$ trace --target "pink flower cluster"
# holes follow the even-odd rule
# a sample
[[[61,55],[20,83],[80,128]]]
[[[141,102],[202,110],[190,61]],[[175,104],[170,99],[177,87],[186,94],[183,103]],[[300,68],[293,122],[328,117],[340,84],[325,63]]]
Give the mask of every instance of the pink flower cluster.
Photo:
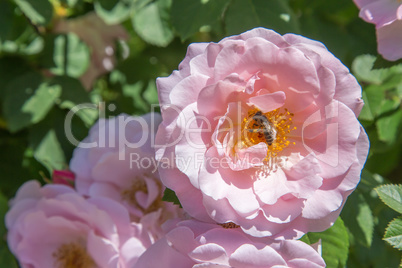
[[[376,28],[378,51],[384,58],[390,61],[394,61],[402,58],[402,2],[399,0],[354,0],[355,4],[360,8],[359,16],[364,20],[369,23],[375,24]]]
[[[71,171],[54,171],[53,176],[53,183],[41,187],[37,181],[29,181],[21,187],[12,202],[10,211],[6,214],[6,225],[8,229],[8,242],[10,249],[23,268],[65,268],[71,267],[86,268],[101,267],[120,268],[133,267],[139,257],[147,248],[164,235],[161,225],[165,220],[184,218],[184,212],[176,205],[162,201],[164,187],[159,180],[154,153],[151,143],[160,120],[160,114],[149,114],[139,117],[131,117],[124,114],[111,119],[101,119],[92,127],[88,136],[77,146],[70,164]],[[150,164],[140,165],[133,160],[133,156],[137,159],[148,159]],[[75,190],[70,186],[75,183]]]
[[[47,185],[41,188],[37,182],[29,182],[21,187],[7,215],[8,244],[22,266],[31,268],[68,267],[200,268],[205,267],[326,267],[318,249],[298,240],[304,233],[322,231],[330,227],[338,217],[347,198],[358,184],[369,146],[368,138],[357,118],[362,107],[361,88],[345,66],[320,43],[297,35],[289,34],[282,36],[271,30],[257,28],[237,36],[228,37],[217,43],[191,44],[177,71],[165,78],[158,78],[157,84],[162,116],[152,113],[139,117],[123,115],[108,120],[100,119],[75,151],[69,167],[75,173],[75,189],[64,185]],[[174,191],[184,208],[162,201],[162,195],[167,187]],[[56,172],[57,180],[71,182],[71,173]]]

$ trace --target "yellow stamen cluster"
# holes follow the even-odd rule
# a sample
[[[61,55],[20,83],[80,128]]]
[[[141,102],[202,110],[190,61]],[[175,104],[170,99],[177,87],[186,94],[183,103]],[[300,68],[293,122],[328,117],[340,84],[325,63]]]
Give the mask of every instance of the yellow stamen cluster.
[[[52,255],[55,259],[55,263],[54,267],[59,268],[95,268],[96,266],[95,262],[87,252],[85,248],[80,243],[76,242],[76,243],[73,242],[71,243],[62,244]]]
[[[242,142],[243,146],[248,147],[258,144],[262,142],[268,145],[267,161],[271,158],[275,158],[278,154],[292,143],[287,139],[290,132],[296,129],[296,127],[292,127],[292,119],[294,115],[285,108],[279,108],[261,115],[260,118],[266,118],[270,128],[273,128],[275,135],[271,144],[267,141],[265,133],[269,133],[266,135],[271,135],[267,126],[261,125],[253,118],[257,112],[260,112],[256,107],[248,111],[248,115],[243,119],[242,126]]]

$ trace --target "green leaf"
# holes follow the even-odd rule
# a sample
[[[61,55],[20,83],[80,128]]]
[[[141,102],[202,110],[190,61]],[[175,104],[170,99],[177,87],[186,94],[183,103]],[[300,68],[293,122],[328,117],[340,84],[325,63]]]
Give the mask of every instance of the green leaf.
[[[174,35],[170,25],[169,24],[170,17],[169,16],[169,9],[171,4],[171,0],[157,0],[151,2],[136,9],[132,20],[133,27],[140,37],[150,44],[163,47],[168,45],[173,39]]]
[[[88,127],[84,125],[82,121],[76,116],[72,118],[68,125],[64,125],[66,120],[70,121],[67,117],[67,112],[56,107],[54,107],[44,120],[30,127],[29,132],[29,144],[33,151],[33,155],[36,160],[44,166],[46,167],[50,174],[55,169],[63,169],[67,168],[69,159],[71,159],[72,153],[80,141],[88,134]]]
[[[176,30],[180,36],[182,40],[185,40],[191,36],[199,31],[202,26],[211,26],[216,23],[221,19],[224,9],[229,1],[227,0],[212,0],[208,1],[194,0],[173,0],[171,9],[172,25]]]
[[[332,227],[323,232],[317,233],[308,233],[301,240],[305,242],[315,243],[321,240],[322,248],[322,256],[326,263],[327,267],[344,267],[346,263],[348,256],[349,244],[349,240],[347,231],[341,218],[339,216],[338,218]]]
[[[367,98],[367,94],[366,91],[363,91],[362,94],[362,98],[364,102],[364,105],[359,115],[359,119],[362,120],[373,121],[374,119],[374,117],[371,111],[371,108],[370,103]]]
[[[3,27],[0,27],[0,40],[6,40],[11,30],[14,17],[13,11],[13,7],[9,1],[1,1],[0,4],[0,25]]]
[[[46,134],[41,141],[34,152],[34,156],[36,160],[45,166],[48,170],[50,175],[54,169],[63,169],[67,166],[63,151],[59,142],[56,135],[55,131],[51,129]]]
[[[94,7],[97,14],[100,17],[108,24],[118,24],[128,19],[130,14],[131,10],[132,1],[124,0],[95,0]]]
[[[90,60],[90,56],[89,49],[85,43],[80,40],[78,36],[70,32],[69,34],[47,35],[45,40],[45,44],[41,61],[42,65],[56,75],[65,75],[77,78],[81,76],[88,68]]]
[[[0,263],[1,263],[3,267],[12,268],[18,268],[18,266],[15,259],[9,250],[6,241],[2,239],[0,242]],[[0,192],[0,219],[4,219],[6,214],[8,210],[8,201],[6,197]],[[6,233],[7,231],[5,226],[4,221],[1,221],[0,226],[0,237],[4,238],[6,237]]]
[[[83,0],[59,0],[63,3],[69,7],[72,8],[78,5],[79,3],[80,5],[82,1],[85,1]]]
[[[384,70],[372,70],[376,57],[372,55],[363,55],[356,57],[352,64],[352,70],[354,74],[359,80],[370,83],[380,83],[383,81],[386,71]]]
[[[387,227],[386,232],[384,236],[384,240],[386,241],[394,247],[400,250],[402,250],[402,216],[397,218],[390,222],[389,226]]]
[[[276,31],[282,34],[289,33],[296,33],[300,32],[298,22],[293,12],[288,5],[288,1],[280,0],[232,0],[225,14],[225,19],[226,29],[229,35],[238,34],[256,27],[265,27]]]
[[[375,189],[379,196],[382,201],[391,208],[396,211],[400,213],[402,213],[402,185],[386,184],[388,185],[383,185],[379,187],[375,188]]]
[[[369,106],[371,114],[375,117],[378,115],[380,110],[381,104],[384,98],[384,90],[382,90],[376,85],[369,85],[364,89],[365,101],[365,105]]]
[[[29,73],[17,78],[7,85],[3,109],[4,115],[7,121],[9,130],[15,132],[22,129],[43,119],[52,107],[55,101],[60,95],[60,89],[54,86],[50,86],[45,82],[42,81],[42,77],[36,73]]]
[[[171,202],[173,203],[181,206],[180,202],[176,195],[174,191],[168,188],[166,188],[163,195],[162,200],[167,202]]]
[[[16,261],[16,260],[8,248],[6,242],[2,241],[0,243],[0,263],[1,263],[3,267],[12,268],[17,268],[19,267]]]
[[[144,99],[146,100],[148,104],[158,104],[159,102],[158,98],[156,85],[155,80],[150,80],[143,94]]]
[[[390,61],[386,60],[380,55],[378,55],[375,60],[374,64],[373,69],[378,69],[389,68],[397,65],[402,64],[402,59],[395,61]]]
[[[371,209],[369,205],[362,194],[355,192],[349,196],[346,204],[343,210],[341,215],[347,228],[348,228],[350,232],[359,243],[367,247],[371,247],[374,229],[374,218]]]
[[[46,25],[51,21],[53,14],[53,8],[49,1],[47,0],[15,0],[16,3],[20,8],[25,15],[31,20],[33,24],[42,25]]]
[[[99,111],[93,108],[95,106],[91,101],[88,92],[86,92],[81,83],[81,82],[74,78],[66,76],[55,76],[50,82],[50,84],[60,87],[62,90],[60,97],[57,102],[61,109],[66,109],[70,110],[74,109],[75,113],[88,127],[94,124],[94,123],[98,117]]]
[[[398,109],[397,111],[388,116],[384,116],[380,118],[376,121],[377,130],[378,132],[378,136],[380,140],[389,143],[394,143],[397,139],[400,132],[402,120],[402,110]]]
[[[0,98],[2,99],[5,97],[7,84],[18,77],[19,77],[25,73],[27,73],[30,69],[28,65],[24,60],[19,57],[4,57],[0,58]]]

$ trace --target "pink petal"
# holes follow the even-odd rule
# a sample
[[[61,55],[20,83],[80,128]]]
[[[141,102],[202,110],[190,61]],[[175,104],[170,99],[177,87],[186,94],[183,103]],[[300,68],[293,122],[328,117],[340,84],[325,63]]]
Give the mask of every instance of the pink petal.
[[[302,214],[304,218],[313,219],[318,219],[322,218],[326,216],[332,212],[337,210],[341,205],[343,200],[343,196],[339,192],[338,190],[329,191],[329,190],[324,191],[322,190],[317,190],[314,195],[306,201]],[[326,202],[322,202],[323,199]]]
[[[271,267],[275,265],[286,265],[286,263],[280,255],[274,250],[271,247],[267,246],[261,249],[257,249],[254,245],[244,244],[237,249],[230,257],[229,262],[231,266],[236,267]]]
[[[377,36],[378,52],[386,59],[390,61],[395,61],[402,58],[402,36],[401,32],[402,26],[402,20],[397,20],[392,23],[383,27],[377,29]]]
[[[211,262],[215,264],[219,264],[224,265],[228,263],[228,259],[229,259],[224,248],[217,244],[209,243],[207,244],[198,246],[190,253],[189,254],[190,257],[197,261],[202,262]]]
[[[400,3],[397,1],[390,0],[388,1],[376,1],[363,6],[362,7],[359,14],[360,17],[367,22],[375,24],[377,28],[382,27],[386,25],[391,23],[397,19],[395,10],[399,7]]]
[[[267,112],[274,110],[283,106],[285,102],[286,98],[286,97],[285,93],[281,91],[277,91],[277,92],[270,94],[268,94],[252,97],[249,100],[249,104],[255,106],[264,113]]]

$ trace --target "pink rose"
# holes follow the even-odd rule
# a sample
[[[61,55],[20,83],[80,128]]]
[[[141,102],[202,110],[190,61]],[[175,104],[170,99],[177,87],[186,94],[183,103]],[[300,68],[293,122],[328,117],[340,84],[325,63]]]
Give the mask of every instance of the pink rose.
[[[162,201],[163,192],[165,188],[160,181],[157,169],[157,163],[154,156],[155,152],[153,146],[156,129],[161,121],[161,116],[156,113],[150,113],[140,117],[132,117],[125,114],[109,119],[101,119],[91,128],[88,136],[76,148],[70,163],[70,168],[76,175],[76,189],[82,195],[94,197],[108,197],[122,204],[129,210],[132,220],[141,223],[151,230],[152,242],[164,234],[160,228],[161,224],[168,219],[182,216],[182,211],[178,206],[171,203]]]
[[[255,236],[271,236],[289,238],[299,237],[309,231],[322,231],[331,226],[339,214],[348,196],[359,182],[360,174],[368,153],[368,138],[356,117],[362,109],[361,88],[345,66],[320,43],[294,34],[281,35],[261,27],[236,36],[228,37],[217,43],[196,43],[189,46],[186,57],[179,66],[179,70],[166,78],[157,78],[157,84],[163,120],[158,130],[156,142],[159,147],[156,154],[160,164],[159,172],[163,183],[169,188],[175,191],[184,209],[195,218],[204,221],[223,223],[232,222],[242,227],[244,231]]]
[[[95,267],[123,268],[132,266],[140,255],[145,251],[146,247],[141,239],[134,236],[137,227],[130,224],[128,211],[115,201],[105,198],[91,198],[87,200],[80,196],[70,187],[63,185],[46,185],[42,189],[37,181],[30,181],[22,185],[12,203],[11,209],[6,215],[6,226],[8,230],[7,240],[10,250],[17,258],[22,268]]]
[[[378,52],[386,59],[390,61],[394,61],[402,58],[402,2],[399,0],[354,0],[355,4],[360,8],[359,16],[364,20],[369,23],[375,24],[377,36]]]
[[[312,268],[325,267],[325,263],[320,255],[310,246],[300,241],[294,240],[284,240],[274,242],[268,239],[258,238],[248,236],[242,232],[240,228],[226,229],[216,224],[211,224],[191,220],[178,223],[176,228],[167,233],[165,237],[161,239],[151,246],[147,250],[139,259],[134,268],[145,268],[162,267],[166,268],[189,267],[236,267],[240,268],[251,267],[305,267]]]

